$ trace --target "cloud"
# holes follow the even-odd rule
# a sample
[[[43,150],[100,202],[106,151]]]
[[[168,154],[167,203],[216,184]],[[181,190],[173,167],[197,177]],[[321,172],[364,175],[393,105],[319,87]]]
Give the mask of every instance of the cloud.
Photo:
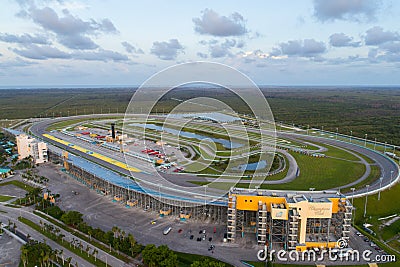
[[[381,62],[396,62],[394,63],[400,62],[400,41],[390,41],[379,45],[377,48],[373,48],[369,50],[368,56],[369,60],[374,63]]]
[[[193,18],[194,28],[195,32],[200,34],[220,37],[235,36],[240,36],[245,34],[249,31],[247,31],[244,19],[240,14],[236,12],[232,14],[228,17],[220,15],[211,9],[206,9],[202,11],[202,18]]]
[[[361,44],[361,42],[355,42],[353,41],[353,37],[350,37],[343,33],[334,33],[329,37],[330,41],[330,45],[336,47],[359,47]]]
[[[324,42],[320,42],[313,39],[305,39],[304,41],[298,40],[292,40],[284,43],[280,43],[278,48],[274,48],[270,55],[276,56],[281,55],[293,56],[304,57],[317,57],[326,51],[326,47]]]
[[[378,9],[380,4],[379,1],[371,0],[314,0],[314,16],[321,21],[347,20],[351,20],[356,21],[365,20],[369,21],[375,19],[375,14]]]
[[[382,27],[376,26],[366,31],[365,42],[366,45],[379,45],[384,43],[387,42],[393,41],[400,40],[399,34],[396,32],[384,31]]]
[[[129,59],[127,56],[117,52],[109,50],[100,49],[97,51],[78,51],[71,54],[72,58],[77,59],[92,61],[105,61],[103,62],[112,61],[116,61],[114,62],[123,61],[129,61]]]
[[[17,35],[5,33],[0,33],[0,41],[6,42],[9,43],[28,44],[32,43],[37,44],[51,44],[51,43],[47,38],[46,36],[37,34],[35,35],[26,34],[26,33],[22,35]]]
[[[45,30],[55,33],[59,42],[70,49],[77,49],[86,50],[95,49],[99,47],[90,37],[100,34],[118,33],[118,31],[109,19],[103,19],[99,21],[92,19],[86,21],[70,14],[68,10],[64,9],[63,12],[64,16],[59,16],[51,7],[37,8],[32,5],[28,10],[24,11],[25,17],[31,18],[35,23],[39,25]]]
[[[177,58],[178,54],[183,52],[184,50],[183,46],[181,45],[177,39],[170,39],[167,43],[166,41],[162,42],[153,42],[153,45],[151,49],[151,54],[155,55],[159,58],[163,60],[174,60]]]
[[[72,58],[70,54],[62,51],[57,48],[50,46],[46,45],[42,46],[32,44],[25,46],[25,49],[13,49],[14,52],[19,55],[26,58],[39,60],[54,59],[65,59]]]
[[[225,39],[223,43],[219,40],[213,39],[209,40],[201,40],[199,43],[203,45],[208,46],[210,57],[215,58],[220,58],[228,56],[233,56],[231,49],[236,48],[243,48],[245,44],[244,41],[240,40],[230,39]],[[204,53],[203,56],[205,55]]]
[[[144,51],[142,49],[134,47],[134,46],[129,43],[125,41],[120,43],[124,46],[124,47],[127,52],[129,53],[140,54],[144,54]]]
[[[37,62],[29,61],[24,60],[19,57],[16,57],[16,58],[12,60],[4,61],[0,62],[0,67],[3,69],[18,67],[24,67],[31,66],[37,64]]]
[[[204,53],[198,52],[197,55],[198,56],[201,58],[205,59],[208,58],[208,55]]]
[[[38,60],[59,59],[73,59],[77,60],[98,61],[105,61],[103,62],[112,61],[129,61],[129,58],[125,55],[113,51],[101,49],[94,51],[77,51],[70,53],[61,50],[55,47],[50,46],[46,45],[41,46],[33,44],[25,45],[24,49],[13,49],[14,52],[19,55],[26,58]]]
[[[267,59],[271,57],[270,54],[266,53],[265,53],[261,50],[257,50],[244,52],[242,51],[236,54],[237,57],[243,59],[245,63],[250,63],[255,62],[261,60]],[[263,65],[265,63],[257,63],[257,65],[259,64]]]

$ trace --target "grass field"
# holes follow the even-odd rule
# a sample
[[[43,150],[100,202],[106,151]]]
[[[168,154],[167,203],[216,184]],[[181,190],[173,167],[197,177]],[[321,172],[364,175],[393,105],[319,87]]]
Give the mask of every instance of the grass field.
[[[205,259],[209,259],[213,261],[220,262],[216,259],[206,256],[199,255],[195,254],[184,253],[180,252],[174,252],[177,254],[178,258],[178,266],[181,267],[190,267],[193,262],[196,261],[201,261]],[[229,267],[232,266],[232,265],[222,262],[223,263],[225,264],[225,267]]]
[[[20,181],[14,180],[10,181],[8,181],[6,182],[0,183],[0,186],[13,185],[18,187],[27,191],[30,191],[34,189],[35,188],[31,186]]]
[[[263,185],[262,188],[275,189],[284,189],[307,190],[311,187],[313,187],[317,190],[323,190],[347,184],[361,177],[365,171],[365,165],[331,158],[315,158],[296,153],[291,153],[297,162],[300,170],[300,175],[293,181],[285,184],[277,185]]]
[[[371,238],[377,238],[378,242],[386,243],[391,248],[398,251],[386,251],[389,253],[396,253],[397,260],[400,256],[400,242],[398,241],[400,237],[400,220],[398,220],[388,226],[382,225],[389,220],[378,220],[381,218],[396,214],[400,215],[400,207],[397,200],[400,193],[400,184],[397,184],[389,189],[381,192],[381,199],[378,201],[378,194],[368,196],[367,209],[366,217],[363,216],[364,214],[365,197],[354,199],[354,206],[356,207],[355,216],[355,224],[360,228],[362,228],[363,223],[368,223],[372,224],[371,228],[377,235]],[[383,266],[399,266],[395,263],[391,263]],[[380,246],[385,250],[385,247]]]
[[[261,188],[265,189],[288,190],[309,190],[309,188],[313,187],[317,190],[323,190],[333,188],[347,184],[357,179],[363,175],[365,171],[365,164],[350,162],[332,158],[316,158],[292,152],[291,153],[298,163],[300,170],[300,175],[293,181],[288,183],[272,185],[263,184]],[[248,187],[248,184],[238,183],[236,187]],[[286,172],[279,173],[279,178],[283,178]],[[193,182],[202,186],[203,182]],[[212,187],[218,187],[218,183],[214,183]],[[277,177],[272,176],[275,180]]]
[[[14,198],[15,197],[8,196],[0,195],[0,202],[5,202],[9,200]]]
[[[371,167],[371,171],[368,177],[363,181],[359,183],[354,186],[349,187],[341,190],[342,193],[351,192],[351,188],[353,187],[357,189],[356,190],[366,186],[368,184],[376,180],[380,177],[381,173],[381,171],[379,167],[375,165],[372,165]]]

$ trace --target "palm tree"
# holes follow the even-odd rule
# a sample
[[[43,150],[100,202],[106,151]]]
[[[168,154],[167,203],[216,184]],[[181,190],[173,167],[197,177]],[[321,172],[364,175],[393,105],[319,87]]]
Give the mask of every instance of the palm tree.
[[[60,238],[60,239],[63,244],[65,235],[61,233],[61,235],[60,233],[58,237]]]
[[[59,256],[60,254],[62,261],[63,266],[64,264],[64,259],[63,250],[62,248],[59,252]]]
[[[66,262],[67,262],[69,267],[71,266],[72,257],[68,257],[66,260]]]
[[[88,230],[89,239],[91,242],[91,238],[92,232],[91,230]]]
[[[93,251],[93,253],[92,254],[95,259],[95,263],[97,259],[98,250],[94,248]]]
[[[87,252],[88,258],[89,256],[90,248],[88,244],[87,245],[86,250],[85,251]]]
[[[75,243],[77,240],[73,237],[71,242],[74,247],[75,250]]]
[[[116,238],[116,233],[118,229],[118,227],[114,226],[112,227],[112,231],[114,235],[113,234],[114,238]]]
[[[23,263],[24,267],[26,267],[26,266],[28,263],[28,249],[24,247],[23,247],[21,251],[21,259]]]

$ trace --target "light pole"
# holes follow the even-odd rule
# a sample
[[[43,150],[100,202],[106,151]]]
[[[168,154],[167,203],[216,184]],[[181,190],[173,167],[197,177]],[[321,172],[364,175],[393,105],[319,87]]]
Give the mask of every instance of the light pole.
[[[367,202],[368,199],[369,185],[366,185],[367,190],[366,195],[365,205],[364,210],[364,219],[366,216]]]
[[[307,135],[309,135],[309,129],[310,125],[307,125]]]
[[[322,126],[322,127],[321,136],[324,130],[324,126]]]
[[[338,128],[336,128],[336,139],[338,139]]]
[[[378,178],[380,179],[380,188],[378,194],[378,202],[380,200],[381,190],[382,185],[383,177]]]
[[[385,142],[384,149],[384,153],[386,153],[386,150],[387,142]]]
[[[352,137],[353,131],[351,129],[350,134],[350,143],[352,143]]]
[[[367,138],[367,134],[365,134],[365,140],[364,145],[366,148]]]
[[[374,150],[376,150],[376,148],[377,138],[375,136],[374,143]]]

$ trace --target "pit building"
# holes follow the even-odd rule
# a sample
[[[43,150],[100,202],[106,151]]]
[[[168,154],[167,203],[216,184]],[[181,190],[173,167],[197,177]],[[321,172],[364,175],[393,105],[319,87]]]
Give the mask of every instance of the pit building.
[[[349,200],[343,195],[335,191],[305,191],[297,192],[291,191],[259,190],[232,188],[229,193],[228,200],[227,223],[227,240],[234,243],[238,238],[246,233],[255,233],[259,245],[267,245],[269,249],[275,249],[296,250],[301,251],[313,248],[332,248],[337,247],[337,240],[342,239],[348,241],[353,208]]]

